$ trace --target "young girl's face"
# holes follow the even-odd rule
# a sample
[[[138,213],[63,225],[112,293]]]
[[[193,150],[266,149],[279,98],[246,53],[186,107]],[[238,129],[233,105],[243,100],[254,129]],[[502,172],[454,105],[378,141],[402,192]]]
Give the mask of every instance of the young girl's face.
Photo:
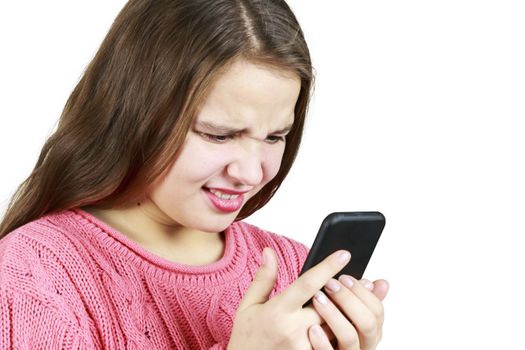
[[[276,175],[280,166],[285,147],[285,137],[294,122],[294,110],[300,89],[300,81],[297,76],[264,66],[255,65],[245,61],[236,61],[227,71],[218,78],[201,107],[176,160],[167,174],[162,180],[154,184],[148,194],[155,207],[155,217],[160,218],[164,224],[207,232],[220,232],[232,223],[245,203]]]

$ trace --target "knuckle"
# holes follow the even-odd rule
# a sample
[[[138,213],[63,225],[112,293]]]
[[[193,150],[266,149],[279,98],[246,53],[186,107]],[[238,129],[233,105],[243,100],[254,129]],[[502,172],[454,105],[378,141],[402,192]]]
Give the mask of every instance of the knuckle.
[[[338,344],[340,349],[352,349],[359,348],[359,346],[357,346],[359,342],[359,340],[358,335],[354,332],[349,332],[349,333],[345,335],[344,339],[338,339]]]
[[[302,281],[301,286],[302,289],[308,291],[316,291],[318,288],[318,283],[315,282],[314,279],[307,278]]]
[[[377,319],[374,317],[368,317],[364,318],[360,326],[360,331],[366,336],[375,336],[377,333],[378,326]]]

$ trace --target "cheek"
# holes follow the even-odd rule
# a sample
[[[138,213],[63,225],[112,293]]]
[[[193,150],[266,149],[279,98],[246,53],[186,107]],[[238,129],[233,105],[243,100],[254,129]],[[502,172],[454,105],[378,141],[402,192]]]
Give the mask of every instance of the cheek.
[[[215,149],[210,147],[206,144],[202,144],[193,140],[189,140],[189,141],[175,162],[168,175],[169,182],[186,182],[205,181],[211,176],[220,171],[228,161],[228,156],[229,152],[222,149]]]
[[[283,156],[285,147],[283,143],[282,147],[276,147],[272,149],[268,150],[263,163],[263,168],[265,181],[263,182],[268,182],[274,178],[277,174],[281,166]]]

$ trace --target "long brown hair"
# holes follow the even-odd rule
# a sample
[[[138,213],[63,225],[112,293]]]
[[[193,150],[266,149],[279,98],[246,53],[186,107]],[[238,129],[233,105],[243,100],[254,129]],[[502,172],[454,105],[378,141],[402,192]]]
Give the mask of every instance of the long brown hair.
[[[119,13],[97,53],[67,101],[56,130],[45,143],[32,173],[19,187],[11,199],[0,226],[0,238],[17,228],[48,213],[88,205],[107,207],[129,204],[143,197],[144,190],[168,169],[184,141],[200,103],[216,77],[236,59],[241,58],[297,74],[301,81],[301,89],[295,108],[295,119],[293,128],[289,134],[280,170],[275,178],[245,204],[237,219],[248,216],[266,204],[276,191],[288,173],[299,148],[313,80],[310,56],[302,31],[293,13],[284,0],[130,0]]]

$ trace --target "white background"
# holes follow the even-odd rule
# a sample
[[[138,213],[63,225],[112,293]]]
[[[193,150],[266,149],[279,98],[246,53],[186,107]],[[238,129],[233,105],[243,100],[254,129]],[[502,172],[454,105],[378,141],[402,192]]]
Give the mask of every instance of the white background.
[[[521,1],[450,1],[293,1],[289,1],[304,28],[316,69],[317,83],[303,145],[292,173],[271,203],[247,221],[311,245],[322,218],[331,211],[381,210],[387,218],[387,226],[366,274],[370,279],[387,278],[392,290],[385,302],[387,317],[381,349],[525,349],[523,333],[525,305],[523,222],[525,206],[524,128],[520,122],[525,117],[525,7]],[[0,211],[16,187],[29,173],[44,142],[54,128],[66,99],[125,1],[0,1],[0,161]]]

